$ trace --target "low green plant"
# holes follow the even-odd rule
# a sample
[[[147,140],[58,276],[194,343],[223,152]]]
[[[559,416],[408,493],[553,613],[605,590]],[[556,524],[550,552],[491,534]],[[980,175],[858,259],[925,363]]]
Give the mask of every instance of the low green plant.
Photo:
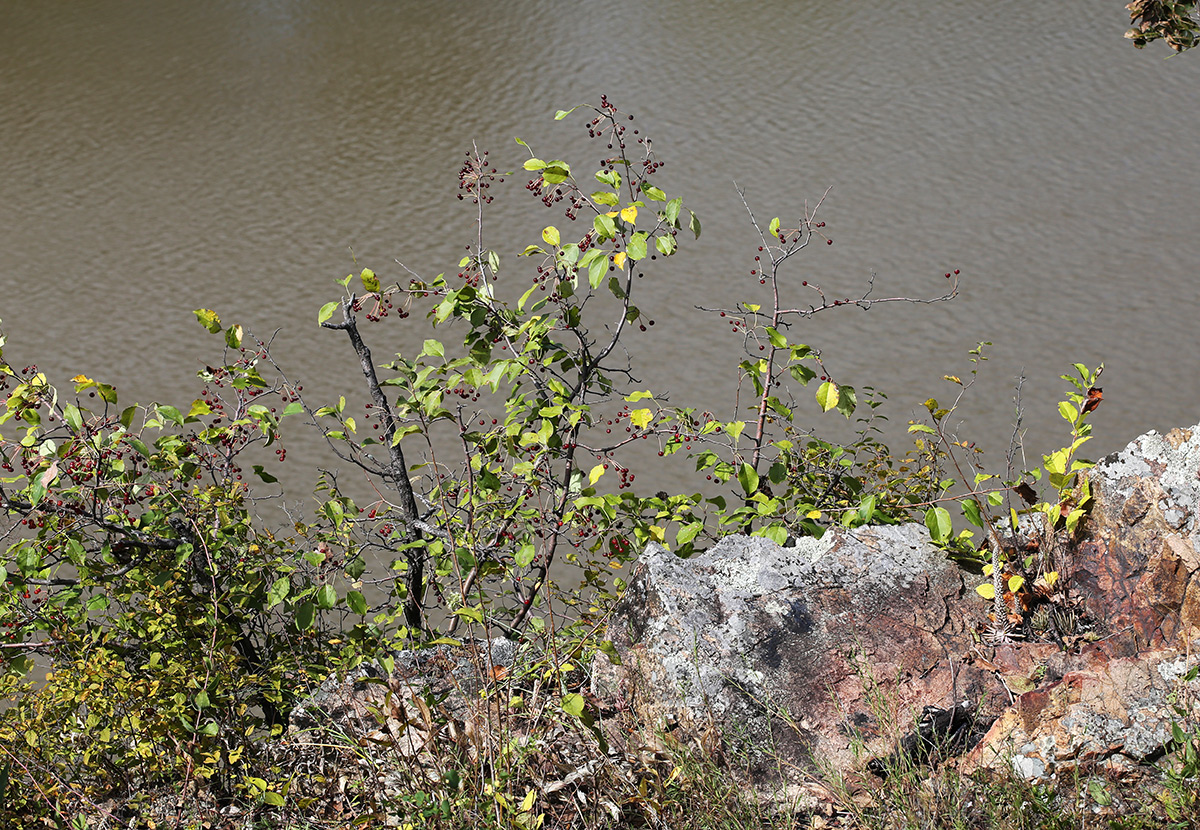
[[[977,376],[979,364],[987,360],[984,342],[970,352],[971,369],[967,381],[949,374],[944,378],[959,387],[954,400],[947,408],[932,398],[925,402],[930,423],[911,422],[909,432],[930,437],[934,460],[952,466],[957,477],[940,480],[938,502],[955,504],[968,526],[955,534],[953,516],[942,503],[931,504],[923,516],[932,541],[969,568],[977,568],[990,580],[976,587],[980,596],[993,603],[989,636],[1002,641],[1013,635],[1031,610],[1050,601],[1063,602],[1065,586],[1059,582],[1059,562],[1067,542],[1074,538],[1093,501],[1089,479],[1083,474],[1095,464],[1078,456],[1078,450],[1091,439],[1092,426],[1087,419],[1102,401],[1102,390],[1096,385],[1103,371],[1103,365],[1092,371],[1082,364],[1072,364],[1075,374],[1061,376],[1073,389],[1058,406],[1058,412],[1070,425],[1070,441],[1063,447],[1043,456],[1042,468],[1018,471],[1015,461],[1021,447],[1023,408],[1020,396],[1024,378],[1018,383],[1015,398],[1015,426],[1006,457],[1006,473],[1000,474],[984,469],[977,446],[954,435],[948,425]],[[1034,486],[1044,478],[1050,489],[1048,498],[1039,501]],[[1021,540],[1022,534],[1040,526],[1040,539]],[[1039,516],[1041,525],[1022,526],[1023,516]],[[966,487],[966,495],[953,495],[955,488]],[[984,538],[977,544],[974,540],[977,530]]]

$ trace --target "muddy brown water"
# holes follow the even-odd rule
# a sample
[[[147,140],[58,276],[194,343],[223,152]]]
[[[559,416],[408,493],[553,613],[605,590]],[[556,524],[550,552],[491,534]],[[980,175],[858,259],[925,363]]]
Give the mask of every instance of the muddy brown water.
[[[760,217],[795,215],[832,185],[822,213],[835,244],[809,249],[792,273],[848,297],[876,274],[876,295],[937,295],[949,270],[962,270],[962,296],[950,305],[889,307],[822,315],[793,336],[819,346],[842,381],[887,391],[893,442],[923,399],[953,395],[942,374],[966,375],[966,350],[982,339],[996,344],[962,410],[960,431],[1000,464],[1012,427],[1013,380],[1024,372],[1028,458],[1032,461],[1067,435],[1055,408],[1069,362],[1107,363],[1092,455],[1109,453],[1142,432],[1199,422],[1196,207],[1200,184],[1200,54],[1166,59],[1166,49],[1133,50],[1124,39],[1124,3],[1062,0],[1049,13],[1043,4],[953,0],[867,4],[828,2],[555,2],[338,4],[246,2],[0,3],[0,306],[13,363],[34,363],[61,381],[79,373],[116,382],[125,399],[189,402],[197,393],[196,370],[216,356],[216,343],[195,324],[192,309],[208,307],[265,335],[278,329],[276,356],[320,404],[362,383],[343,337],[316,328],[316,308],[338,295],[333,280],[365,265],[399,279],[396,257],[425,275],[452,269],[471,235],[471,214],[454,198],[459,158],[475,140],[502,169],[517,169],[525,156],[513,136],[586,169],[598,157],[576,121],[552,122],[553,111],[607,94],[650,135],[666,164],[659,185],[682,196],[704,219],[705,235],[645,283],[642,304],[658,325],[630,342],[643,386],[671,390],[674,401],[732,416],[736,340],[693,306],[752,298],[758,286],[749,276],[756,243],[734,187],[743,187]],[[488,221],[492,246],[513,255],[561,216],[541,208],[514,175],[496,195]],[[284,484],[297,502],[307,503],[313,467],[335,463],[315,435],[292,434]],[[376,356],[414,349],[430,332],[414,319],[371,331]],[[639,481],[653,489],[693,489],[687,466],[640,470]],[[819,428],[826,422],[812,403],[798,418]],[[347,473],[348,487],[366,495],[367,486]]]

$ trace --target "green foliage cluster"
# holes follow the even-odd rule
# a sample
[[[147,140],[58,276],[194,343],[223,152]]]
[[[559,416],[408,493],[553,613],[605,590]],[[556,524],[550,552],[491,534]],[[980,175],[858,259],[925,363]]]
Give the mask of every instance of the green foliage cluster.
[[[284,536],[261,528],[244,472],[273,483],[265,464],[248,464],[246,458],[272,446],[283,460],[279,423],[300,411],[293,386],[262,371],[265,345],[246,341],[240,327],[222,328],[214,312],[200,311],[201,322],[226,340],[225,362],[200,373],[204,389],[186,410],[163,404],[121,406],[113,386],[79,375],[62,391],[32,365],[16,370],[0,357],[0,385],[9,391],[0,422],[11,428],[0,448],[0,507],[13,521],[3,530],[8,546],[0,570],[0,642],[6,670],[0,685],[12,705],[0,719],[5,811],[50,810],[168,781],[208,781],[219,790],[283,802],[268,785],[255,792],[246,771],[254,766],[262,738],[281,734],[295,696],[331,670],[359,658],[351,644],[360,635],[339,603],[354,608],[356,591],[344,588],[363,563],[346,560],[344,540],[331,520],[296,525]]]
[[[1200,36],[1200,19],[1196,17],[1197,0],[1134,0],[1126,6],[1133,26],[1125,35],[1139,49],[1156,40],[1162,40],[1177,53],[1193,47]]]

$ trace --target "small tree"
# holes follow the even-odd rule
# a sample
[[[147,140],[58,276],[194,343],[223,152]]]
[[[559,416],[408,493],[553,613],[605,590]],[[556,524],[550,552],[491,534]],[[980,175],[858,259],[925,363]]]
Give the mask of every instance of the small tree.
[[[384,550],[394,563],[393,588],[377,609],[385,622],[394,602],[403,607],[402,637],[428,632],[432,608],[440,605],[452,613],[451,634],[464,620],[521,636],[528,626],[557,625],[547,603],[558,602],[563,622],[582,632],[598,631],[609,592],[606,575],[653,541],[671,544],[679,555],[688,555],[703,538],[742,529],[783,541],[790,535],[820,534],[831,521],[853,524],[895,519],[928,493],[930,467],[898,465],[877,438],[874,394],[857,440],[844,447],[803,433],[791,423],[796,400],[788,384],[821,378],[816,398],[822,410],[854,415],[857,391],[834,381],[818,349],[788,339],[789,329],[828,311],[896,302],[943,302],[957,296],[958,271],[947,273],[948,291],[931,299],[873,296],[873,279],[858,298],[832,298],[817,283],[799,282],[815,301],[796,306],[783,267],[815,239],[826,240],[814,206],[790,229],[775,218],[764,231],[746,206],[759,238],[751,276],[767,300],[702,310],[725,319],[741,340],[740,386],[731,421],[673,402],[636,384],[630,339],[655,323],[640,301],[640,283],[679,251],[680,231],[699,237],[700,221],[692,210],[653,183],[664,164],[627,116],[604,98],[588,110],[587,133],[607,150],[591,179],[580,177],[566,161],[542,159],[529,147],[527,188],[547,206],[562,208],[568,225],[549,225],[519,256],[535,260],[530,280],[510,295],[503,289],[510,267],[484,237],[485,209],[503,175],[477,149],[469,152],[459,175],[460,196],[476,210],[476,238],[453,275],[429,279],[410,272],[388,285],[370,268],[339,281],[347,293],[320,309],[319,320],[326,329],[346,331],[363,373],[370,400],[362,429],[341,403],[314,410],[339,456],[381,480],[380,496],[357,526],[362,546]],[[393,314],[404,319],[422,307],[435,329],[459,328],[459,343],[427,339],[420,351],[376,367],[356,315],[375,325]],[[635,495],[630,449],[650,440],[661,457],[688,451],[707,482],[702,493]],[[573,591],[546,593],[552,566],[563,559],[582,568],[583,580]],[[719,488],[736,478],[737,488],[725,494]]]
[[[0,388],[8,391],[0,443],[0,503],[9,549],[0,563],[3,689],[17,703],[0,717],[0,770],[23,785],[7,802],[11,815],[54,814],[114,792],[131,796],[161,782],[206,785],[218,795],[281,805],[287,785],[268,773],[269,740],[284,732],[292,706],[316,679],[374,657],[391,666],[391,647],[456,641],[465,628],[541,642],[540,677],[563,696],[563,710],[584,718],[574,665],[586,649],[609,649],[603,626],[622,581],[610,576],[654,540],[685,556],[720,534],[746,530],[775,539],[902,517],[936,490],[935,466],[926,458],[895,460],[878,439],[878,396],[864,387],[865,417],[850,444],[825,441],[794,426],[795,384],[818,379],[817,408],[853,418],[859,403],[855,388],[835,380],[822,352],[794,338],[799,326],[828,311],[895,302],[941,302],[957,296],[957,272],[946,274],[948,290],[930,300],[873,296],[873,279],[859,297],[834,298],[816,283],[785,278],[785,265],[824,233],[815,205],[794,223],[757,225],[751,287],[766,297],[703,310],[738,338],[739,391],[728,420],[639,386],[634,363],[636,336],[655,324],[639,286],[701,229],[696,213],[656,184],[664,164],[628,116],[603,97],[586,118],[586,131],[607,150],[592,177],[578,177],[567,161],[540,158],[526,145],[527,190],[566,217],[515,254],[530,265],[526,283],[508,288],[511,262],[484,241],[485,209],[503,178],[478,149],[468,152],[459,175],[460,196],[475,209],[476,235],[454,274],[383,281],[371,268],[339,281],[345,293],[317,313],[330,338],[344,331],[361,369],[369,399],[361,419],[347,411],[346,399],[316,407],[274,361],[269,343],[201,308],[198,321],[223,342],[224,358],[201,372],[202,393],[187,406],[120,404],[114,387],[80,375],[62,389],[31,365],[16,371],[0,358]],[[287,459],[279,424],[307,414],[342,460],[370,474],[378,495],[362,508],[340,490],[333,472],[321,476],[317,514],[279,530],[262,525],[255,504],[279,496],[269,464]],[[689,453],[703,479],[698,492],[636,494],[632,452],[639,445],[665,456]],[[427,338],[419,351],[376,362],[362,327],[421,310],[442,339]],[[40,688],[28,681],[37,653],[52,671]],[[579,583],[564,587],[551,581],[562,564],[575,568]],[[382,556],[386,571],[368,573],[368,562]]]

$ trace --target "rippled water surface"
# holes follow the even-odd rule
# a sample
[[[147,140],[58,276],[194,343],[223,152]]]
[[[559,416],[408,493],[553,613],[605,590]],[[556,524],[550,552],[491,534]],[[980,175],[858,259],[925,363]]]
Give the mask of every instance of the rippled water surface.
[[[607,94],[650,135],[666,164],[660,185],[685,197],[704,219],[705,235],[644,287],[656,328],[632,342],[645,384],[673,390],[674,400],[730,415],[736,339],[693,306],[752,297],[754,241],[734,181],[761,217],[795,215],[833,186],[822,213],[835,244],[808,250],[792,273],[849,297],[875,273],[877,295],[933,295],[943,291],[945,271],[962,269],[963,296],[951,305],[887,307],[822,316],[793,336],[821,347],[840,380],[887,391],[895,438],[921,400],[953,394],[941,376],[966,372],[966,349],[984,339],[996,344],[965,407],[962,433],[1001,457],[1011,429],[1013,379],[1024,370],[1031,455],[1065,434],[1054,407],[1069,362],[1107,363],[1095,454],[1114,450],[1141,432],[1198,422],[1196,196],[1199,191],[1200,55],[1165,59],[1166,49],[1137,52],[1120,38],[1126,24],[1121,2],[760,2],[559,3],[524,0],[492,3],[136,2],[114,4],[0,2],[0,306],[13,363],[34,362],[60,380],[80,372],[111,379],[127,398],[187,402],[196,395],[195,371],[216,353],[190,312],[208,306],[264,335],[278,329],[277,356],[317,403],[357,386],[354,362],[342,339],[315,326],[316,308],[338,294],[331,280],[366,265],[397,279],[396,257],[429,276],[453,267],[471,236],[471,214],[454,197],[459,159],[475,140],[502,169],[520,168],[519,134],[544,155],[596,164],[579,119],[553,122],[553,111]],[[499,190],[488,221],[492,246],[515,255],[558,215],[539,206],[515,175]],[[418,344],[429,332],[412,320],[379,329],[373,346],[380,356]],[[295,436],[296,475],[329,460],[315,440]],[[815,404],[801,418],[820,424]]]

